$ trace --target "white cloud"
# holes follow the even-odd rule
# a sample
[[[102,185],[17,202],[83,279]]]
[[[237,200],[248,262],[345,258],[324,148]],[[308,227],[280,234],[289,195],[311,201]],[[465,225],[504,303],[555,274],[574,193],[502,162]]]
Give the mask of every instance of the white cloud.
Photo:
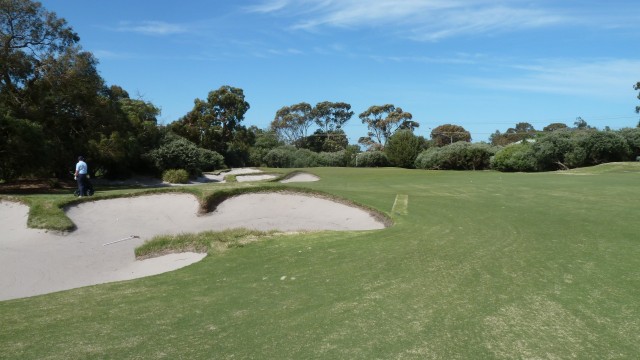
[[[178,24],[173,24],[165,22],[159,21],[143,21],[138,23],[122,22],[116,29],[117,31],[124,32],[130,32],[139,33],[147,35],[168,35],[184,33],[188,32],[188,28],[186,26]]]
[[[478,77],[463,79],[466,83],[485,88],[503,90],[507,90],[577,96],[583,96],[599,98],[624,98],[632,95],[632,87],[634,80],[640,78],[640,61],[624,59],[605,59],[589,61],[575,61],[552,59],[546,59],[523,65],[512,65],[511,75],[498,78]]]
[[[251,6],[245,7],[246,10],[252,12],[265,13],[269,13],[274,12],[280,10],[284,8],[289,4],[289,0],[268,0],[270,1],[265,1],[260,4]]]
[[[312,30],[323,27],[388,27],[416,40],[427,41],[434,41],[453,36],[543,27],[576,21],[556,10],[532,7],[527,3],[516,0],[498,2],[486,0],[371,0],[367,1],[355,0],[301,0],[297,1],[277,0],[268,0],[253,8],[255,12],[269,13],[293,19],[290,28]]]

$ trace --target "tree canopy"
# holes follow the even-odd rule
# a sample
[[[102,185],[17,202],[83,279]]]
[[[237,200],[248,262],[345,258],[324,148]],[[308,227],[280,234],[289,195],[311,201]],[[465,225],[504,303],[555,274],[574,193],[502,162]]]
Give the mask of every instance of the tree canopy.
[[[566,129],[569,127],[565,124],[563,123],[559,123],[555,122],[557,123],[552,123],[544,127],[543,130],[545,132],[557,131],[558,130]]]
[[[195,98],[193,109],[180,119],[169,125],[170,130],[184,137],[203,148],[215,151],[226,156],[229,151],[229,145],[235,141],[237,136],[244,128],[241,124],[244,119],[245,113],[249,110],[250,106],[246,100],[242,89],[226,85],[209,93],[206,100]]]
[[[452,144],[459,141],[471,142],[471,136],[470,132],[465,129],[461,126],[452,124],[444,124],[432,129],[430,136],[436,146],[440,147]]]
[[[367,125],[368,129],[368,133],[366,137],[361,137],[358,142],[372,150],[375,149],[382,150],[391,136],[398,130],[405,129],[412,131],[419,127],[419,123],[412,120],[413,117],[411,113],[403,111],[402,109],[391,104],[375,105],[370,107],[359,115],[362,123]]]
[[[289,144],[295,144],[305,137],[306,137],[309,128],[313,122],[312,111],[311,105],[305,102],[301,102],[290,106],[285,106],[279,109],[276,113],[274,119],[271,123],[271,129],[284,141]]]
[[[324,133],[328,133],[341,128],[351,118],[354,113],[351,109],[351,105],[343,102],[333,102],[325,101],[319,103],[313,108],[312,113],[313,120]]]
[[[57,18],[56,14],[45,10],[39,2],[20,0],[0,0],[0,84],[2,96],[8,96],[13,105],[24,105],[24,100],[21,91],[31,83],[46,74],[43,68],[46,63],[50,64],[57,57],[68,51],[76,43],[80,40],[78,35],[67,24],[66,20]]]
[[[489,139],[492,145],[497,145],[502,146],[532,138],[536,135],[537,131],[530,123],[526,122],[519,122],[512,128],[507,129],[506,133],[500,133],[497,129],[494,134],[491,134]]]

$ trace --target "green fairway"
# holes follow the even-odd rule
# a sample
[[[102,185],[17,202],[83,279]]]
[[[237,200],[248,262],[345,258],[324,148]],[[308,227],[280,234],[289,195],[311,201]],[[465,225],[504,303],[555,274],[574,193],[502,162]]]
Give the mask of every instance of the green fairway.
[[[608,165],[562,173],[517,173],[430,171],[389,168],[305,168],[322,179],[314,183],[290,183],[286,187],[310,189],[352,200],[391,216],[395,225],[380,231],[301,233],[290,235],[270,235],[263,240],[209,255],[200,263],[166,274],[124,282],[94,286],[30,298],[0,302],[0,359],[17,359],[493,359],[634,359],[640,354],[640,166],[631,163]],[[212,184],[189,191],[207,194]]]

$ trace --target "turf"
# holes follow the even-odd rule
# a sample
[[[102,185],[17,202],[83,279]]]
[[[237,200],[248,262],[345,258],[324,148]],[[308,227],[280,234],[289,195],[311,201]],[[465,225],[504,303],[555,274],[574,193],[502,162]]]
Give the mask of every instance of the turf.
[[[100,285],[31,298],[0,302],[0,358],[41,359],[105,358],[228,359],[256,358],[281,359],[492,359],[636,358],[640,351],[640,188],[640,170],[635,164],[618,165],[611,171],[603,167],[582,171],[590,176],[572,176],[556,173],[533,174],[485,172],[459,172],[388,169],[308,169],[321,178],[320,182],[288,185],[344,197],[386,213],[395,220],[392,227],[379,231],[306,233],[291,235],[271,235],[263,240],[210,255],[201,262],[175,272],[131,281]]]

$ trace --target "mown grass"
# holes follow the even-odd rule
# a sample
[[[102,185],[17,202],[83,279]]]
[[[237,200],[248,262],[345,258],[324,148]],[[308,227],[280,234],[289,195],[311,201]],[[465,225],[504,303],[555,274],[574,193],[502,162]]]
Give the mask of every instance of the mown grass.
[[[532,174],[483,172],[457,172],[390,169],[309,169],[323,180],[318,182],[291,184],[287,187],[330,193],[375,208],[393,217],[395,226],[379,231],[301,233],[292,235],[273,234],[262,240],[226,251],[214,252],[199,263],[174,272],[136,280],[89,287],[25,299],[1,302],[0,357],[25,359],[150,358],[386,359],[401,359],[636,358],[640,351],[640,241],[638,169],[632,164],[623,171],[602,171],[592,176],[564,176],[557,173]],[[406,209],[393,212],[396,196],[406,197]],[[198,196],[205,196],[213,190],[197,187]]]

